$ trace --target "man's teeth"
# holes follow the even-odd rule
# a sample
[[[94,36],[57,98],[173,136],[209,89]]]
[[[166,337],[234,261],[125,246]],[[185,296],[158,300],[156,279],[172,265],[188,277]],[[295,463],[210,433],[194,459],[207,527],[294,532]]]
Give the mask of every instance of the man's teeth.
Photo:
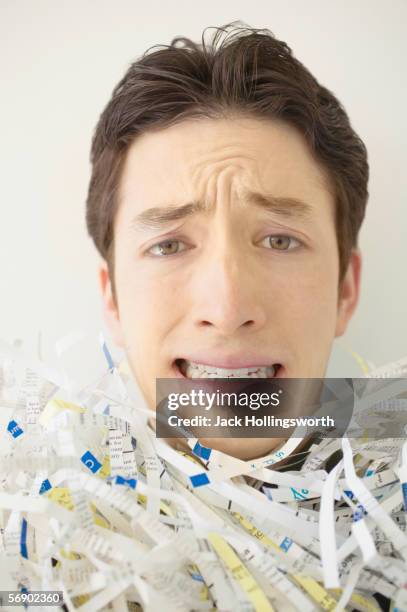
[[[234,369],[226,369],[184,361],[182,365],[182,371],[187,378],[230,378],[245,378],[249,377],[254,378],[272,378],[275,374],[275,370],[274,366],[253,367]]]

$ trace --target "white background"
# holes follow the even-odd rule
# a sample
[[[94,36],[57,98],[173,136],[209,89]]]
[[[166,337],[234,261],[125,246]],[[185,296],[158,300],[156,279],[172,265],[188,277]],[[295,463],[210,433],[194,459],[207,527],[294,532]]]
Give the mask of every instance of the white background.
[[[0,0],[1,111],[0,116],[1,219],[0,250],[1,259],[0,338],[11,341],[19,336],[28,349],[35,346],[38,332],[42,330],[45,357],[50,357],[55,340],[73,329],[84,329],[94,337],[104,327],[96,273],[98,258],[85,226],[85,201],[90,174],[89,151],[93,129],[113,89],[132,61],[153,44],[169,44],[177,34],[199,40],[203,29],[240,19],[252,27],[267,28],[291,47],[298,58],[343,102],[354,127],[368,147],[371,172],[370,199],[360,241],[364,256],[361,303],[345,338],[336,342],[328,373],[333,376],[357,376],[361,371],[348,351],[349,347],[377,365],[407,355],[407,286],[406,117],[407,0],[343,0],[339,1],[223,0],[159,2],[88,0]]]

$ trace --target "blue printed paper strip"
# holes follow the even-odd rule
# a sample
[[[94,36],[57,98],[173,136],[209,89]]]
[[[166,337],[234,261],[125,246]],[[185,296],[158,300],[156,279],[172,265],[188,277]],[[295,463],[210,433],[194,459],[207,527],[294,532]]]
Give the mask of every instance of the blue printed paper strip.
[[[211,482],[210,481],[206,473],[202,473],[190,477],[190,480],[194,488],[209,484]]]
[[[27,523],[26,519],[22,519],[22,523],[20,541],[20,548],[21,556],[27,559],[28,559],[27,544],[26,545],[27,531]]]
[[[404,505],[405,510],[407,511],[407,482],[403,482],[405,483],[402,483],[402,490]]]
[[[45,479],[42,483],[40,488],[39,490],[39,494],[44,494],[44,493],[52,488],[52,486],[49,480],[47,479]]]
[[[93,454],[89,451],[88,451],[84,453],[84,454],[81,458],[82,463],[93,473],[96,473],[102,466],[102,465]]]
[[[211,448],[205,447],[200,444],[198,440],[192,450],[192,451],[196,456],[201,458],[207,461],[209,460],[211,453]]]
[[[287,552],[291,546],[293,541],[291,538],[287,537],[286,536],[280,544],[280,548],[285,552]]]
[[[129,478],[127,479],[119,475],[117,475],[115,480],[115,484],[121,485],[125,485],[135,490],[137,482],[137,479],[133,478]]]
[[[23,434],[23,431],[15,420],[11,420],[8,424],[7,431],[15,438],[16,438],[22,434]]]
[[[108,348],[105,340],[102,333],[101,335],[100,333],[100,341],[102,349],[103,352],[105,357],[108,364],[109,370],[113,370],[115,366],[110,352]]]

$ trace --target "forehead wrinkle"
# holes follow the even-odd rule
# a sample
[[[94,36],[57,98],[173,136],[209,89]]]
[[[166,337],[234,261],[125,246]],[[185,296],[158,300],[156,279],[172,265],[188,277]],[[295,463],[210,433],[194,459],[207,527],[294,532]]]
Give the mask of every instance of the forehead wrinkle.
[[[203,182],[207,186],[208,182],[215,180],[221,174],[227,170],[231,170],[235,169],[239,172],[247,170],[242,162],[243,156],[237,156],[233,158],[229,155],[212,162],[208,161],[207,159],[195,164],[196,168],[191,168],[191,180],[192,184],[196,184],[198,193],[206,191],[205,187],[201,188]]]
[[[194,168],[190,170],[191,174],[191,181],[194,193],[202,194],[201,201],[200,211],[208,213],[213,211],[216,205],[218,199],[217,194],[219,190],[223,191],[222,186],[224,182],[222,179],[226,176],[226,182],[229,183],[229,200],[232,201],[232,192],[235,187],[236,182],[240,183],[242,179],[247,173],[251,174],[251,169],[248,167],[247,162],[256,162],[256,160],[247,155],[240,154],[233,156],[226,154],[225,150],[232,147],[222,147],[222,157],[218,157],[213,161],[206,159],[194,164]]]
[[[199,200],[180,205],[171,205],[163,207],[153,207],[139,213],[132,221],[132,226],[136,229],[160,229],[171,222],[184,219],[198,213],[210,213],[214,211],[216,207],[216,199],[211,200],[208,198],[204,200]],[[313,207],[309,204],[297,198],[291,197],[278,197],[248,190],[245,190],[242,194],[242,202],[246,206],[253,206],[279,216],[287,218],[299,218],[306,219],[313,215]]]

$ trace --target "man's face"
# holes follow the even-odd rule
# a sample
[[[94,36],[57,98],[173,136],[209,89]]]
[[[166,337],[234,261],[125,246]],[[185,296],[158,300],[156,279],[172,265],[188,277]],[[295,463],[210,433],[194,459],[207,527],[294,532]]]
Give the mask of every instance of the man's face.
[[[130,367],[149,407],[155,409],[155,379],[181,376],[176,360],[231,368],[250,366],[274,366],[277,377],[324,377],[334,337],[342,334],[357,303],[359,283],[360,256],[354,252],[343,284],[339,287],[339,263],[335,224],[334,199],[325,173],[313,157],[300,133],[283,122],[239,116],[235,118],[188,120],[169,128],[139,136],[129,149],[120,185],[120,203],[115,222],[115,277],[117,305],[113,301],[106,265],[101,265],[100,278],[105,304],[105,314],[115,342],[125,349]],[[234,455],[247,458],[265,454],[279,442],[272,439],[218,440],[211,445]],[[208,209],[180,218],[154,224],[141,222],[140,215],[150,209],[175,208],[191,203],[203,203]]]

